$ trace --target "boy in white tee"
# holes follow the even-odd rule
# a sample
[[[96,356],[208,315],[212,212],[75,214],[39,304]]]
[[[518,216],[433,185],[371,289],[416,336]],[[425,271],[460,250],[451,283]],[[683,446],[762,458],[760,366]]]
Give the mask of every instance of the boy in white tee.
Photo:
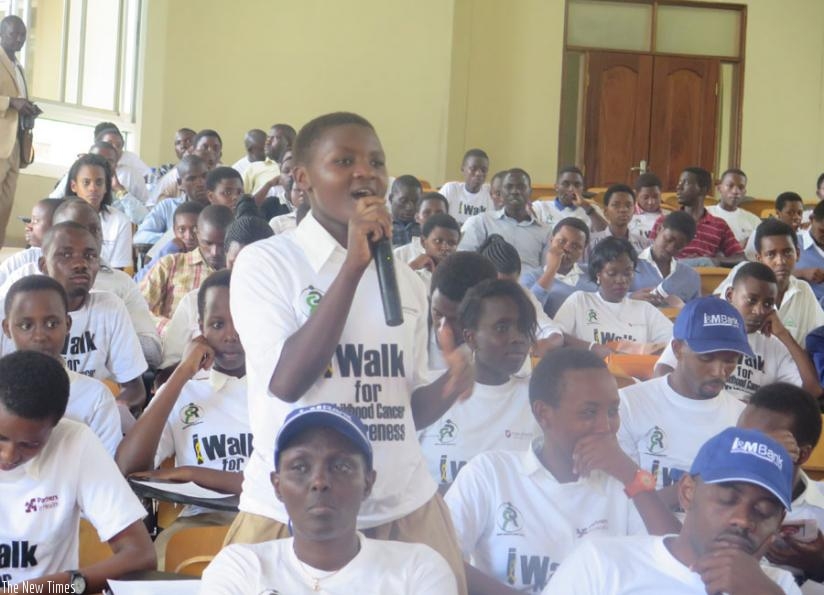
[[[275,471],[270,478],[277,498],[283,502],[289,515],[292,537],[250,545],[231,545],[221,551],[205,571],[200,592],[204,595],[279,593],[298,595],[320,592],[334,594],[366,593],[448,595],[457,595],[455,578],[445,560],[429,547],[422,545],[369,539],[355,529],[360,503],[369,495],[374,484],[373,453],[366,429],[359,419],[330,404],[323,403],[291,411],[278,433],[275,446]]]
[[[71,319],[68,313],[67,297],[62,286],[53,279],[43,275],[32,275],[13,283],[5,301],[5,318],[3,322],[3,332],[18,351],[29,350],[49,355],[64,364],[61,352],[68,336]],[[98,380],[67,369],[70,382],[70,393],[65,416],[88,425],[101,441],[112,458],[122,437],[120,414],[113,395],[106,385]]]
[[[749,237],[753,234],[755,229],[761,222],[760,217],[740,207],[740,203],[746,196],[747,177],[743,171],[732,167],[723,173],[716,187],[719,194],[719,204],[706,207],[709,213],[724,220],[730,228],[739,244],[745,246]]]
[[[666,488],[675,484],[690,467],[700,444],[722,429],[734,425],[745,404],[723,391],[726,381],[733,372],[741,354],[753,358],[753,352],[747,340],[744,321],[732,305],[716,298],[706,297],[689,301],[680,312],[673,328],[673,349],[678,363],[672,373],[621,389],[621,425],[617,436],[624,451],[645,470],[655,475],[658,488]],[[674,487],[663,494],[670,505],[675,505]]]
[[[792,461],[782,445],[758,431],[728,428],[704,444],[678,487],[679,500],[687,513],[680,533],[661,537],[612,538],[585,542],[563,563],[543,595],[699,595],[724,593],[730,595],[797,595],[801,593],[791,575],[784,570],[760,565],[759,561],[774,539],[790,505],[791,493]]]
[[[102,590],[107,580],[134,571],[155,569],[155,557],[147,530],[141,521],[146,512],[99,441],[86,425],[62,417],[69,397],[69,381],[62,365],[49,355],[21,350],[0,359],[0,519],[0,589],[10,593],[41,592],[68,593],[96,593]],[[78,564],[78,538],[81,513],[95,527],[101,540],[108,542],[114,553],[106,560],[82,567]]]
[[[614,435],[619,425],[617,385],[601,359],[593,353],[572,348],[550,352],[535,368],[529,386],[529,398],[533,413],[542,431],[525,451],[487,451],[470,460],[446,495],[466,563],[471,593],[539,592],[578,542],[600,535],[627,535],[646,532],[661,534],[678,529],[677,521],[655,494],[653,477],[623,454]]]
[[[489,169],[489,158],[485,151],[478,149],[471,149],[464,154],[461,168],[464,178],[463,182],[456,181],[445,183],[440,189],[440,193],[445,196],[449,204],[449,213],[461,224],[470,217],[488,211],[495,210],[489,191],[489,185],[484,183]]]

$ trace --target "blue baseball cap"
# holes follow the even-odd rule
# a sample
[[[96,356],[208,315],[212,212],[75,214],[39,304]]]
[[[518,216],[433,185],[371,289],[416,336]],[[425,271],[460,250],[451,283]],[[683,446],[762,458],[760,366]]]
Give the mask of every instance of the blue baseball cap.
[[[753,357],[754,355],[747,338],[745,323],[740,313],[728,302],[716,297],[701,297],[687,302],[678,315],[673,326],[673,338],[685,341],[693,352],[700,353],[709,353],[721,351],[733,351]]]
[[[758,485],[773,494],[789,512],[791,508],[793,462],[789,454],[783,446],[760,431],[731,427],[726,429],[706,442],[699,451],[689,472],[693,475],[699,475],[704,483],[713,484],[728,482],[740,482]]]
[[[275,465],[277,469],[280,454],[293,438],[308,428],[327,427],[340,433],[350,440],[366,458],[368,468],[372,468],[373,458],[373,452],[366,427],[358,417],[349,414],[339,407],[330,403],[321,403],[321,404],[295,409],[288,414],[276,437],[275,448]]]

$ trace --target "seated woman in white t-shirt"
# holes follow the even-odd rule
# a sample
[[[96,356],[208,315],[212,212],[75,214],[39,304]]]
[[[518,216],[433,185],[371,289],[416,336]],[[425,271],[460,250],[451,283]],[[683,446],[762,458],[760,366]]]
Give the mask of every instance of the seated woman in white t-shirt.
[[[593,251],[589,266],[589,276],[599,286],[596,292],[576,292],[569,296],[559,309],[554,319],[564,332],[566,345],[589,349],[604,358],[615,350],[609,343],[619,341],[627,341],[639,343],[665,343],[672,339],[672,323],[654,306],[647,302],[629,298],[628,293],[634,277],[637,257],[634,249],[627,240],[612,237],[604,239]]]
[[[283,502],[289,515],[292,537],[249,545],[234,544],[224,548],[204,571],[200,593],[204,595],[247,595],[253,593],[309,594],[313,592],[448,595],[457,595],[456,580],[445,560],[427,545],[368,539],[355,528],[360,504],[371,492],[376,476],[373,466],[373,453],[366,428],[360,420],[332,404],[322,403],[293,410],[286,418],[277,435],[275,447],[275,469],[271,479],[277,498]]]
[[[469,461],[445,495],[465,561],[470,592],[498,595],[540,591],[577,543],[600,535],[663,534],[678,530],[679,524],[656,494],[654,478],[622,452],[617,440],[619,400],[616,383],[602,359],[593,353],[578,349],[563,349],[548,353],[535,368],[529,384],[529,402],[541,432],[523,452],[498,450],[482,453]]]
[[[112,207],[112,172],[109,164],[102,156],[87,154],[77,159],[69,171],[65,191],[66,198],[76,196],[90,204],[99,214],[103,239],[100,257],[112,267],[121,269],[133,266],[131,223],[127,216]]]
[[[188,481],[225,493],[240,494],[244,468],[253,448],[247,406],[245,353],[234,326],[229,308],[230,270],[221,270],[210,275],[198,290],[198,313],[201,336],[194,338],[185,350],[182,360],[132,428],[127,433],[117,450],[115,459],[124,475],[134,475],[146,479]],[[211,511],[188,505],[173,524],[162,532],[156,541],[160,570],[164,567],[165,548],[172,533],[187,527],[231,524],[236,514]],[[171,455],[175,457],[175,468],[151,470]]]
[[[535,336],[536,325],[535,312],[523,289],[514,282],[507,280],[486,280],[469,290],[460,305],[459,318],[465,342],[474,355],[475,384],[471,396],[452,405],[440,419],[419,433],[419,439],[430,473],[442,492],[446,490],[469,459],[482,452],[493,450],[524,450],[540,431],[531,412],[528,396],[529,375],[517,374],[526,361]]]
[[[0,359],[0,519],[0,591],[7,593],[98,593],[106,586],[106,581],[131,572],[155,569],[155,556],[149,536],[141,519],[147,514],[95,434],[83,424],[63,417],[71,387],[63,365],[52,356],[31,351],[18,351]],[[81,515],[93,525],[101,539],[111,547],[113,554],[105,560],[80,567],[79,558],[79,526]]]

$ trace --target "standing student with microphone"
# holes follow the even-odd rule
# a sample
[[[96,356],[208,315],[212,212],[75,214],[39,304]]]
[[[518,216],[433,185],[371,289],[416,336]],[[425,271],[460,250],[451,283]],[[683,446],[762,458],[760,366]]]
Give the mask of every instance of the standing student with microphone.
[[[252,543],[289,536],[288,514],[271,490],[270,475],[274,470],[273,446],[276,433],[291,409],[329,401],[363,420],[374,447],[378,480],[358,515],[357,526],[367,537],[425,543],[445,557],[456,574],[460,593],[467,593],[462,560],[448,512],[428,471],[414,432],[434,422],[458,399],[467,397],[473,387],[473,371],[466,351],[455,349],[453,339],[445,329],[441,342],[447,355],[447,372],[429,384],[426,366],[427,332],[427,300],[422,282],[408,266],[399,263],[395,270],[403,317],[402,325],[386,325],[377,271],[373,258],[373,244],[391,237],[391,218],[384,201],[387,179],[384,153],[373,127],[362,117],[348,113],[332,113],[305,124],[294,143],[295,181],[311,202],[311,210],[292,234],[279,235],[250,245],[239,256],[232,274],[231,312],[247,355],[250,417],[255,449],[245,471],[239,514],[227,537],[227,543]],[[321,478],[316,489],[322,493],[331,488]],[[334,507],[335,493],[328,494]]]

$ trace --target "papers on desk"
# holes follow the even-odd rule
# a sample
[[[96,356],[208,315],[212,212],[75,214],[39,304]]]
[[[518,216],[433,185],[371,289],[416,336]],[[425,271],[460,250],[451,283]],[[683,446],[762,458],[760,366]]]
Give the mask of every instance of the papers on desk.
[[[191,580],[168,580],[154,581],[150,580],[142,581],[130,581],[108,580],[109,592],[113,595],[197,595],[200,588],[201,581],[196,579]]]
[[[158,482],[138,480],[132,480],[133,483],[138,484],[169,493],[179,494],[190,498],[213,499],[219,499],[232,497],[232,494],[226,494],[202,487],[192,482],[179,483],[171,482]]]

